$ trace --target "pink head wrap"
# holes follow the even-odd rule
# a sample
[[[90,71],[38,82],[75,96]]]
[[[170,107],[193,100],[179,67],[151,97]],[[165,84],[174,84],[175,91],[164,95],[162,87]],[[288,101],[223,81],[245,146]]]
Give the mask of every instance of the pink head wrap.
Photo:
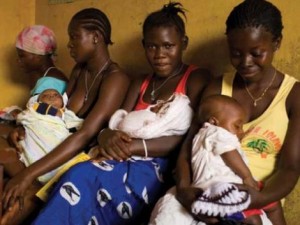
[[[27,27],[22,30],[17,37],[16,43],[16,47],[23,50],[34,54],[41,55],[50,55],[54,54],[57,46],[55,38],[55,36],[52,30],[51,30],[45,26],[41,25],[32,25],[34,26]]]

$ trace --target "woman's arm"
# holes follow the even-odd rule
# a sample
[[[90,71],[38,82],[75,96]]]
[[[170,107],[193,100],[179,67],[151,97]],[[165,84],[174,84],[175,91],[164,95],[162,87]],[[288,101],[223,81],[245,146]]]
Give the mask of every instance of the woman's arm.
[[[178,158],[176,168],[176,184],[177,192],[176,197],[181,204],[190,212],[191,205],[198,195],[202,193],[202,190],[195,188],[191,187],[192,180],[191,157],[192,143],[194,137],[201,127],[200,120],[198,117],[198,114],[196,114],[193,119],[192,124],[186,137],[182,145]],[[220,81],[212,80],[209,85],[205,89],[201,97],[202,99],[207,96],[212,95],[218,93],[217,88],[215,87],[219,87]]]
[[[204,91],[209,84],[212,78],[212,76],[208,70],[199,68],[199,69],[194,70],[189,77],[187,81],[187,88],[186,86],[187,91],[187,95],[189,98],[191,102],[191,106],[195,112],[197,110],[198,104],[200,100],[201,99],[202,99]]]
[[[99,159],[101,160],[104,158],[112,160],[114,159],[120,161],[125,160],[131,156],[130,147],[132,140],[126,133],[118,130],[112,130],[107,128],[102,130],[99,134],[97,138],[98,143],[98,147],[95,147],[95,152],[98,152],[94,158],[95,160]],[[143,79],[134,79],[130,84],[130,86],[124,102],[121,108],[129,112],[133,110],[138,100],[140,89]]]
[[[185,208],[187,208],[191,207],[186,205],[188,204],[184,204],[187,199],[183,196],[180,195],[181,191],[186,188],[190,187],[192,180],[191,158],[192,145],[194,137],[200,129],[200,125],[196,116],[195,116],[191,126],[187,135],[181,147],[181,149],[177,160],[176,171],[176,177],[177,197],[180,202],[185,206],[188,206]]]
[[[202,189],[191,186],[192,180],[191,157],[191,152],[193,139],[196,134],[199,130],[201,126],[198,121],[197,117],[195,117],[187,136],[181,148],[180,153],[178,157],[176,168],[176,197],[179,202],[187,209],[187,211],[191,213],[191,206],[194,201],[203,193]],[[214,218],[208,218],[207,216],[199,215],[192,215],[197,217],[197,219],[206,223],[209,224],[218,222],[218,220]]]
[[[38,177],[53,169],[54,169],[61,165],[74,156],[86,146],[87,146],[90,141],[107,122],[112,113],[121,106],[129,85],[129,80],[126,74],[119,72],[114,72],[108,76],[103,82],[97,101],[95,105],[86,118],[81,129],[70,136],[47,155],[27,168],[16,176],[12,178],[5,188],[5,194],[6,204],[11,197],[22,197],[27,187]]]
[[[122,105],[122,109],[126,110],[128,112],[132,111],[136,105],[138,101],[140,90],[140,88],[144,80],[144,78],[139,78],[141,79],[134,79],[130,84],[129,89],[123,104]]]
[[[185,188],[190,186],[192,180],[191,175],[192,174],[191,167],[190,163],[193,138],[199,130],[201,126],[200,121],[198,117],[198,113],[197,113],[196,113],[193,120],[187,136],[184,141],[178,158],[176,170],[177,182],[177,190],[179,193],[178,189]],[[203,86],[201,91],[197,94],[202,95],[196,99],[202,98],[200,99],[202,99],[217,92],[216,90],[220,83],[220,81],[215,80],[211,80],[210,84],[205,83],[205,86]],[[199,101],[197,105],[199,105],[200,101],[200,100],[197,101]],[[184,198],[181,199],[184,201]],[[209,82],[209,80],[206,81]],[[197,111],[198,112],[198,108]]]
[[[165,137],[157,138],[145,141],[144,143],[142,139],[132,139],[127,135],[123,132],[119,131],[104,130],[98,138],[100,156],[102,156],[109,159],[124,160],[132,155],[145,156],[145,147],[147,150],[147,155],[151,157],[162,157],[168,155],[172,151],[182,142],[183,136],[177,136]],[[210,75],[208,71],[203,69],[195,69],[190,75],[187,81],[186,88],[187,95],[191,101],[191,105],[194,110],[204,89],[208,83],[210,79]],[[141,81],[136,81],[132,86],[129,91],[127,99],[135,99],[133,100],[125,100],[124,110],[131,111],[136,103],[138,98],[140,87],[142,83]]]
[[[277,169],[273,175],[267,181],[264,185],[263,190],[259,193],[251,191],[251,196],[252,202],[251,207],[260,207],[272,202],[277,201],[287,196],[291,192],[295,185],[299,177],[300,171],[300,153],[299,149],[300,143],[300,104],[299,100],[300,90],[300,84],[296,83],[293,88],[287,99],[286,106],[287,111],[289,119],[288,128],[285,138],[284,142],[280,151],[280,158]]]

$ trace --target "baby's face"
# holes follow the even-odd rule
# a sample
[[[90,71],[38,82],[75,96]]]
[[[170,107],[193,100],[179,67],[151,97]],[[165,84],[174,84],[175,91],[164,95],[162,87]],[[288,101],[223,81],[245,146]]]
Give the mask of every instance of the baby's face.
[[[227,110],[226,107],[222,113],[223,115],[220,116],[218,125],[223,128],[236,135],[239,139],[240,140],[243,138],[244,134],[243,125],[244,125],[246,121],[246,117],[245,112],[241,109],[235,109]]]
[[[53,89],[48,89],[44,91],[39,95],[38,101],[41,102],[46,103],[58,109],[61,108],[63,108],[63,100],[61,94],[57,91]]]

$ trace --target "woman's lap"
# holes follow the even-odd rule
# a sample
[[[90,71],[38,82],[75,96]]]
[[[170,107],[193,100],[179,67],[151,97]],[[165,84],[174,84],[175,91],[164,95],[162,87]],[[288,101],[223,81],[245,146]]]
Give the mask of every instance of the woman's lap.
[[[145,174],[145,171],[154,170],[151,167],[151,162],[137,162],[126,161],[121,163],[114,161],[106,161],[108,162],[96,163],[86,162],[77,164],[68,171],[62,178],[56,186],[45,209],[40,214],[34,224],[39,224],[47,222],[49,224],[107,224],[111,225],[116,224],[131,224],[140,214],[143,209],[147,204],[141,198],[142,193],[136,193],[131,189],[132,185],[127,179],[130,168],[134,168],[135,173],[134,178],[140,172]],[[158,185],[158,180],[153,180],[151,186]],[[141,169],[136,171],[137,164]],[[132,163],[136,164],[133,167]]]

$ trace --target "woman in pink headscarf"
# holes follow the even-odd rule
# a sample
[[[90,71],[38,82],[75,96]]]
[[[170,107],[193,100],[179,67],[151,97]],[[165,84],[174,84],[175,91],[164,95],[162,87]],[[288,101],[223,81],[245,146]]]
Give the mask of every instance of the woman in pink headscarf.
[[[57,90],[62,94],[65,92],[68,79],[63,72],[55,67],[53,60],[57,46],[54,34],[48,27],[41,25],[35,25],[24,28],[18,35],[16,41],[16,47],[19,65],[24,71],[27,76],[31,90],[31,95],[39,94],[43,90],[45,86],[50,86]],[[16,124],[13,122],[9,122],[0,124],[0,150],[7,142],[6,138],[11,131],[16,128]],[[0,151],[0,163],[4,164],[13,159],[15,155],[12,151],[8,152],[4,151]],[[15,118],[20,109],[17,107],[9,107],[15,109],[13,110],[5,112],[12,117],[10,118]]]
[[[65,92],[68,79],[63,72],[56,67],[55,66],[53,61],[57,47],[55,36],[53,31],[47,27],[42,25],[33,25],[25,28],[19,33],[16,39],[16,47],[19,65],[24,71],[27,76],[27,78],[31,91],[31,95],[39,94],[45,85],[48,86],[50,85],[54,87],[62,94]],[[14,122],[10,122],[16,115],[21,109],[18,107],[8,107],[2,112],[5,113],[5,118],[9,119],[9,122],[0,124],[0,148],[3,142],[9,133],[15,126]],[[5,162],[6,155],[4,156],[0,154],[1,159],[0,163]]]
[[[57,46],[55,36],[52,30],[45,26],[41,25],[34,25],[25,28],[18,34],[16,42],[17,53],[19,58],[19,63],[21,68],[24,69],[24,72],[29,75],[30,83],[32,89],[31,94],[38,94],[38,86],[48,82],[52,82],[55,87],[59,87],[61,93],[65,91],[67,79],[63,72],[56,68],[53,61],[55,53]]]

